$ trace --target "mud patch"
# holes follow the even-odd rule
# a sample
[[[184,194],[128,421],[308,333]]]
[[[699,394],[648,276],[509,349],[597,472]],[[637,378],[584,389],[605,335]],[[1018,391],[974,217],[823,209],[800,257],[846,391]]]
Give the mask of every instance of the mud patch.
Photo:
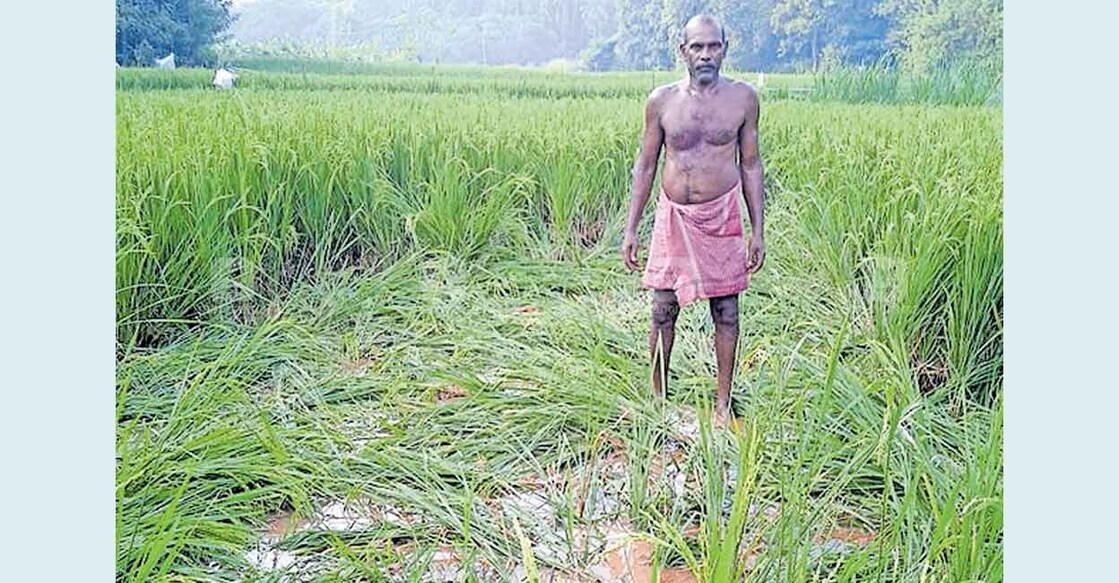
[[[441,405],[454,400],[464,398],[468,396],[468,392],[467,389],[459,385],[453,384],[448,384],[440,387],[439,391],[436,397],[436,402]]]
[[[311,516],[301,517],[289,510],[275,514],[268,519],[266,528],[255,545],[244,554],[243,558],[258,572],[280,572],[292,576],[298,576],[297,580],[315,573],[321,572],[329,566],[330,560],[317,553],[298,553],[282,548],[283,541],[294,534],[317,530],[341,533],[364,531],[385,523],[401,526],[409,526],[418,522],[418,516],[384,505],[378,505],[367,499],[329,500],[321,502]],[[281,581],[293,580],[281,575]]]

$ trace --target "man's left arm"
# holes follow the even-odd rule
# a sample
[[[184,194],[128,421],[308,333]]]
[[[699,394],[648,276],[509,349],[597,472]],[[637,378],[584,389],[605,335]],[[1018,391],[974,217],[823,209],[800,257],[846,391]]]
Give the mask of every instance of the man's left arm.
[[[739,157],[741,176],[747,208],[751,225],[751,231],[747,269],[752,273],[761,269],[765,259],[764,228],[764,176],[763,165],[758,152],[758,125],[760,114],[760,106],[757,94],[753,88],[748,88],[748,98],[745,119],[739,131]]]

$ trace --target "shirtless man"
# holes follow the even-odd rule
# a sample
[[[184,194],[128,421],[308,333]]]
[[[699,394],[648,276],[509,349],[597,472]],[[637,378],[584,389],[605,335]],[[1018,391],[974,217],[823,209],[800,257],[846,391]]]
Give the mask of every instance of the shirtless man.
[[[763,167],[758,152],[759,99],[751,85],[719,76],[728,45],[720,21],[709,15],[698,15],[686,23],[679,51],[689,70],[687,79],[653,89],[647,100],[641,146],[633,171],[632,197],[621,252],[624,263],[631,272],[641,269],[637,257],[637,228],[652,187],[662,146],[666,153],[649,256],[642,278],[643,286],[653,290],[652,322],[649,339],[654,394],[666,396],[668,371],[674,336],[674,327],[681,305],[708,298],[714,326],[717,368],[715,422],[722,427],[728,420],[737,339],[739,334],[737,296],[747,288],[750,275],[762,267],[765,257],[763,230]],[[749,216],[750,234],[747,245],[741,212],[743,199]]]

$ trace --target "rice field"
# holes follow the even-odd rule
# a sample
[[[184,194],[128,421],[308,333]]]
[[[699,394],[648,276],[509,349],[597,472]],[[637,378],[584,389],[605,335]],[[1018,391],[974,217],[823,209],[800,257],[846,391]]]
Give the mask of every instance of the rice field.
[[[1002,120],[997,107],[841,103],[764,92],[760,138],[767,176],[767,262],[739,303],[741,331],[732,401],[742,428],[722,431],[707,423],[714,392],[713,328],[705,306],[690,306],[680,314],[667,401],[652,398],[647,357],[649,297],[621,264],[618,251],[645,92],[661,79],[652,74],[564,75],[500,72],[444,77],[388,69],[344,75],[255,72],[230,93],[208,89],[205,71],[121,71],[117,91],[117,571],[121,581],[805,581],[998,581],[1002,579]],[[640,229],[645,251],[651,228],[651,204]]]

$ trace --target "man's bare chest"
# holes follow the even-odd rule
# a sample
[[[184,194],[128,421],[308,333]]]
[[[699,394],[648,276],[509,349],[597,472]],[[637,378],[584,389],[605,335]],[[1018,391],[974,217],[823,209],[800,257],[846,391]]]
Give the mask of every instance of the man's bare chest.
[[[661,120],[667,146],[672,150],[679,151],[710,147],[719,147],[733,143],[736,139],[744,119],[742,115],[737,115],[728,107],[718,109],[708,108],[707,110],[693,105],[683,104],[663,114]]]

